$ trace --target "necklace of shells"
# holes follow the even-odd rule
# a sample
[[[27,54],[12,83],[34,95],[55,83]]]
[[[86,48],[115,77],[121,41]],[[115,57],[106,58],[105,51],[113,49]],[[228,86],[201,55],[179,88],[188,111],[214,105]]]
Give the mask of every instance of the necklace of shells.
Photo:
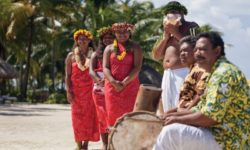
[[[81,55],[81,53],[78,47],[77,46],[74,50],[74,54],[75,60],[77,64],[77,67],[82,71],[83,71],[89,68],[89,59],[87,59],[87,57],[83,55]],[[80,58],[84,57],[85,60],[83,65],[82,60],[82,59]]]

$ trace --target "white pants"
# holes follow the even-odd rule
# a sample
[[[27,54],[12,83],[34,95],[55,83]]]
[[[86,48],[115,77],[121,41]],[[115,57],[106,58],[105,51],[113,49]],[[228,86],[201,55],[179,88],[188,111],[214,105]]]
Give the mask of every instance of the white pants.
[[[179,97],[180,89],[183,83],[185,78],[187,75],[189,71],[189,68],[181,68],[172,70],[170,69],[164,70],[163,78],[161,88],[162,86],[162,98],[163,108],[164,112],[165,112],[175,107],[177,107],[179,101]]]
[[[210,132],[210,131],[204,128],[200,128],[192,126],[176,123],[172,124],[164,127],[163,128],[160,134],[157,139],[156,143],[153,148],[153,150],[221,150],[219,144],[215,141],[213,136]]]

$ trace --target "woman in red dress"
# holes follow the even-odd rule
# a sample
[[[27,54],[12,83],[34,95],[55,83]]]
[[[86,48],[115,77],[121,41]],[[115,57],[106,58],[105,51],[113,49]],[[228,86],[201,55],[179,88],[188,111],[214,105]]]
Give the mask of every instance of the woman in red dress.
[[[106,105],[108,116],[108,120],[109,126],[113,126],[117,119],[127,112],[131,112],[134,106],[136,97],[139,87],[139,83],[138,74],[141,68],[142,62],[142,50],[138,44],[130,40],[131,32],[134,28],[134,26],[130,24],[126,23],[116,23],[112,25],[112,29],[115,34],[116,39],[114,40],[113,44],[107,46],[104,52],[103,63],[103,69],[105,76],[105,95]]]
[[[86,30],[80,29],[74,33],[75,46],[73,48],[73,52],[69,53],[65,61],[66,65],[66,83],[67,99],[71,106],[72,118],[72,122],[74,133],[75,140],[79,149],[88,149],[88,141],[98,141],[100,137],[99,136],[98,122],[94,102],[92,98],[92,92],[93,83],[91,78],[89,74],[89,60],[87,57],[87,55],[91,45],[93,36],[90,32]]]
[[[90,61],[90,68],[89,66],[90,74],[91,76],[94,81],[94,86],[92,92],[93,97],[96,107],[97,114],[99,122],[99,128],[101,135],[103,143],[103,148],[107,150],[108,139],[108,135],[107,130],[108,126],[106,109],[104,91],[104,76],[102,66],[103,56],[103,52],[106,46],[112,43],[114,39],[114,36],[113,36],[111,27],[103,27],[97,31],[99,39],[99,44],[97,50],[92,55]]]

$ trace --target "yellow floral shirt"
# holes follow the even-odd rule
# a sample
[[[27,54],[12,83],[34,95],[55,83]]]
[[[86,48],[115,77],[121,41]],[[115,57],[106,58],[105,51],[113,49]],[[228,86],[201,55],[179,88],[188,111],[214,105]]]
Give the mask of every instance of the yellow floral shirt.
[[[211,127],[209,127],[216,140],[221,146],[224,150],[240,150],[244,147],[249,149],[250,127],[250,108],[249,87],[246,79],[242,72],[234,65],[229,62],[225,57],[220,57],[215,64],[209,77],[206,89],[204,93],[201,97],[201,99],[198,105],[191,109],[196,112],[199,111],[206,116],[220,123]]]

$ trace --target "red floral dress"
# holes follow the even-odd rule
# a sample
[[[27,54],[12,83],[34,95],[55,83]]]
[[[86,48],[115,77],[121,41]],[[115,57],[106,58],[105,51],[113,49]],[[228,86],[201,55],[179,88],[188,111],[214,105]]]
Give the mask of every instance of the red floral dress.
[[[71,105],[72,119],[72,125],[73,125],[75,141],[99,141],[100,136],[98,126],[98,122],[96,114],[96,111],[93,99],[92,98],[92,92],[93,83],[91,78],[89,74],[89,69],[82,71],[77,67],[77,63],[73,62],[75,63],[72,63],[72,74],[71,78],[72,84],[72,89],[73,93],[74,101]]]
[[[114,125],[116,120],[124,114],[132,111],[135,103],[135,101],[139,87],[139,80],[137,76],[121,91],[119,92],[118,93],[108,80],[105,80],[105,95],[106,105],[108,116],[108,122],[110,126]],[[127,53],[124,59],[120,61],[116,57],[115,53],[111,53],[110,58],[110,66],[111,74],[114,78],[116,80],[122,81],[124,78],[128,76],[133,67],[134,61],[134,56],[133,52],[127,52]]]
[[[104,93],[100,92],[102,91],[94,90],[93,88],[92,93],[95,104],[98,118],[99,123],[99,127],[100,133],[107,133],[108,124],[107,121],[107,115],[105,102],[105,98]],[[98,59],[97,66],[95,70],[97,72],[103,72],[102,65],[102,60]],[[103,89],[105,88],[103,87],[102,87]]]

